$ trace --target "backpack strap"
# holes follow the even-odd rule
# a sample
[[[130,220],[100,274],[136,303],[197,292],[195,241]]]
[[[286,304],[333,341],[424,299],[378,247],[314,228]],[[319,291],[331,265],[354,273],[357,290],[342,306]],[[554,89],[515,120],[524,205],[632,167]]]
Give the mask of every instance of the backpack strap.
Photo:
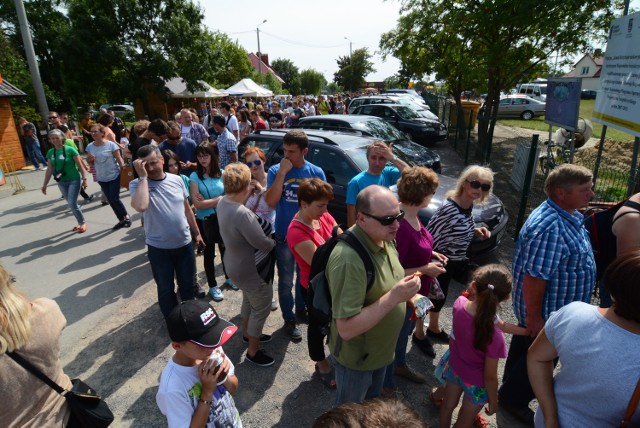
[[[373,262],[368,251],[354,233],[350,230],[346,230],[337,238],[344,242],[356,251],[358,255],[363,262],[367,278],[366,292],[368,292],[372,286],[375,276],[375,272]],[[342,339],[338,333],[333,352],[334,357],[338,357],[341,349]],[[362,362],[368,355],[365,354],[357,361]],[[337,231],[334,227],[334,233]]]
[[[38,378],[59,394],[63,396],[67,393],[67,391],[47,376],[41,371],[20,355],[12,351],[13,352],[6,352],[6,355],[12,359],[26,370]]]
[[[627,427],[637,408],[640,401],[640,380],[639,378],[635,389],[628,404],[625,414],[621,422],[620,427]]]

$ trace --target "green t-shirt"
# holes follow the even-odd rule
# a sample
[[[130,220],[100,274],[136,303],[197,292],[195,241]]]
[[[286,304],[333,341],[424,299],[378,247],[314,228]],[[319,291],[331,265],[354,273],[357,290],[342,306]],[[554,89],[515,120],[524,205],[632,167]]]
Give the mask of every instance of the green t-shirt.
[[[73,139],[65,139],[65,141],[64,145],[75,149],[77,151],[79,151],[77,146]]]
[[[398,254],[393,243],[385,241],[384,248],[378,247],[359,226],[355,225],[351,229],[372,256],[375,272],[375,278],[369,291],[366,290],[366,274],[363,262],[355,250],[343,242],[338,243],[332,252],[327,264],[326,273],[332,298],[333,318],[331,329],[330,349],[334,352],[337,334],[336,318],[348,318],[359,314],[364,307],[373,303],[385,294],[399,281],[404,277],[404,270],[398,258]],[[405,318],[406,303],[400,303],[393,308],[381,321],[368,331],[350,340],[343,340],[338,355],[333,354],[343,366],[355,370],[367,371],[380,369],[393,361],[396,341]]]
[[[64,171],[64,174],[60,181],[69,181],[78,180],[82,177],[75,162],[74,157],[79,155],[78,151],[71,147],[64,145],[61,150],[56,150],[55,148],[51,148],[47,153],[47,160],[51,161],[54,173],[57,171]]]

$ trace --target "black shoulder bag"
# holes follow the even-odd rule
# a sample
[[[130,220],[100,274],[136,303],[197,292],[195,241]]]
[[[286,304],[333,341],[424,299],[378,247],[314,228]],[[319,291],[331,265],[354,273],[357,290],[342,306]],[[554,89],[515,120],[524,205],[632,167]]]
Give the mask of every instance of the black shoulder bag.
[[[72,385],[71,390],[66,390],[59,385],[22,357],[14,352],[7,352],[6,355],[13,359],[17,363],[65,398],[71,410],[71,416],[67,427],[80,428],[100,428],[107,427],[114,421],[114,416],[105,401],[90,387],[79,379],[71,379]]]

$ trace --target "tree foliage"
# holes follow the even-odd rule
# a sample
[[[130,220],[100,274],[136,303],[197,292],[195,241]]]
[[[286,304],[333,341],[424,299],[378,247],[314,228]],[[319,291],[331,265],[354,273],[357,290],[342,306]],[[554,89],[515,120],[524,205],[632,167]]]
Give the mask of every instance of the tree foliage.
[[[146,95],[150,90],[164,96],[164,81],[174,77],[182,77],[186,82],[189,90],[202,89],[197,82],[202,80],[216,87],[228,87],[253,72],[246,51],[225,34],[209,31],[203,24],[204,15],[199,5],[191,0],[113,0],[106,2],[91,0],[24,0],[42,78],[45,83],[59,92],[63,104],[51,108],[70,109],[75,104],[132,101],[137,98],[142,99],[146,112]],[[0,0],[0,27],[12,47],[24,57],[24,51],[16,20],[15,7],[12,0]]]
[[[438,80],[446,80],[448,90],[459,105],[461,91],[485,86],[488,94],[485,111],[479,118],[479,142],[477,156],[480,160],[487,160],[501,90],[508,90],[518,82],[547,72],[549,61],[556,52],[566,56],[585,51],[589,43],[604,37],[620,1],[593,0],[586,2],[582,0],[538,0],[534,2],[526,0],[402,0],[401,16],[395,29],[382,35],[380,44],[383,54],[396,56],[401,61],[403,70],[418,76],[435,73]]]
[[[299,69],[295,66],[291,60],[284,58],[278,58],[272,61],[270,65],[278,74],[284,81],[283,88],[286,89],[291,93],[299,93]],[[292,90],[297,88],[297,91]]]
[[[351,91],[357,90],[363,87],[365,83],[365,76],[376,71],[371,60],[372,56],[366,47],[353,51],[351,56],[345,56],[339,57],[336,61],[339,68],[334,74],[334,81],[340,86]]]
[[[307,95],[319,95],[322,89],[327,82],[323,75],[319,72],[313,69],[308,69],[301,72],[299,77],[300,81],[301,89],[301,93]]]

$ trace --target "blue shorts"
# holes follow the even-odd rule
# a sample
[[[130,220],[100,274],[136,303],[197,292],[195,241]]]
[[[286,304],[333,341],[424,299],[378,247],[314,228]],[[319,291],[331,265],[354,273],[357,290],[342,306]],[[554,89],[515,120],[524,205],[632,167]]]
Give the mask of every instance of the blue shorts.
[[[471,385],[466,383],[455,373],[451,367],[447,365],[447,367],[444,373],[448,382],[459,386],[463,389],[465,397],[474,404],[479,405],[486,404],[489,400],[488,392],[486,387]]]

